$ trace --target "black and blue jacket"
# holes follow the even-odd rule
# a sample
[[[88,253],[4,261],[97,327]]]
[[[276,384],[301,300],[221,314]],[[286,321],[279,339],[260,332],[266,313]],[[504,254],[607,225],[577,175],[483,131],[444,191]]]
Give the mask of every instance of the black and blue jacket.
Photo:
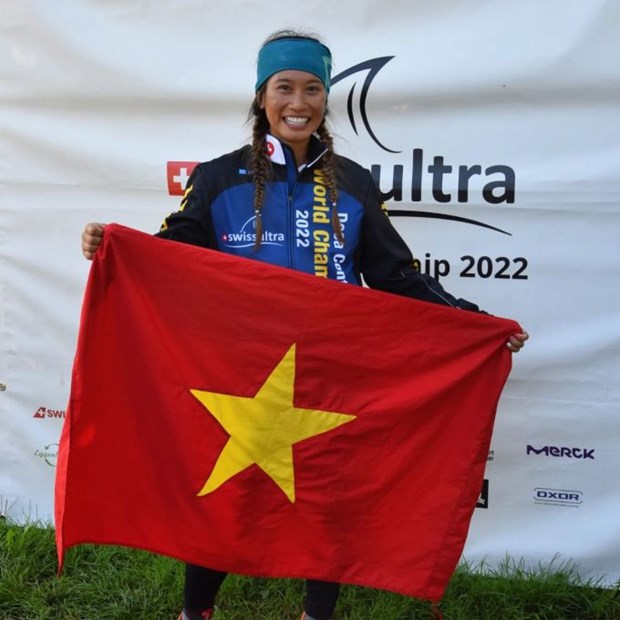
[[[245,147],[197,166],[191,174],[179,210],[165,219],[158,236],[294,269],[319,276],[359,285],[364,281],[370,287],[430,302],[476,311],[479,307],[463,299],[457,299],[445,291],[436,279],[420,273],[406,244],[391,224],[377,188],[369,172],[351,160],[340,156],[335,156],[338,182],[338,210],[345,241],[341,245],[331,227],[330,200],[319,163],[327,149],[314,137],[310,146],[309,163],[298,169],[292,152],[288,146],[268,135],[267,144],[273,170],[272,178],[266,185],[262,211],[263,231],[259,249],[255,250],[255,216],[253,208],[254,187],[249,162],[250,146]]]

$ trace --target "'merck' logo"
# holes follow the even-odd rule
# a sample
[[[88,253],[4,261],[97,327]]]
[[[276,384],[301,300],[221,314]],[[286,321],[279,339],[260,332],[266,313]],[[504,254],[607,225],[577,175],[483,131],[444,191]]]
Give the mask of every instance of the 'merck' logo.
[[[595,459],[594,455],[595,449],[580,448],[570,447],[544,446],[541,448],[536,448],[533,446],[528,444],[526,450],[527,455],[534,454],[554,457],[586,460],[589,459],[593,460]]]
[[[398,202],[408,198],[412,202],[422,202],[424,185],[430,185],[432,199],[438,203],[468,203],[474,187],[482,185],[480,192],[482,199],[488,204],[515,203],[516,173],[510,166],[499,164],[484,166],[480,164],[465,164],[455,165],[446,162],[445,157],[441,155],[434,155],[430,164],[422,148],[413,148],[411,160],[393,165],[391,187],[385,192],[382,182],[385,165],[379,164],[371,164],[370,171],[384,201]],[[332,79],[333,85],[353,75],[367,73],[362,86],[359,101],[359,111],[364,127],[375,144],[388,153],[398,154],[403,151],[389,148],[378,138],[369,121],[366,105],[371,84],[383,67],[396,56],[383,56],[361,62],[341,72]],[[389,209],[390,216],[419,217],[448,220],[481,227],[511,236],[511,233],[483,222],[460,216],[438,212]],[[353,83],[347,99],[347,113],[354,132],[359,136],[354,107],[354,98],[357,82]],[[406,196],[403,191],[410,177],[410,195]],[[457,192],[446,192],[446,186],[449,182]],[[410,175],[404,176],[405,169],[409,173],[410,168]]]

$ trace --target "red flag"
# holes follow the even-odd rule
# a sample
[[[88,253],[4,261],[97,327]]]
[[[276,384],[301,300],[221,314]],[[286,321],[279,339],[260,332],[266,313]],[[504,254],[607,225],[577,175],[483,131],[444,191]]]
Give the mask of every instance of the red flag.
[[[153,237],[116,225],[107,225],[103,244],[93,261],[85,296],[70,399],[60,445],[56,486],[56,533],[60,566],[67,547],[86,542],[127,545],[229,572],[261,576],[303,577],[371,586],[438,601],[459,559],[482,483],[497,402],[512,362],[504,343],[510,334],[522,331],[515,322],[412,300]]]

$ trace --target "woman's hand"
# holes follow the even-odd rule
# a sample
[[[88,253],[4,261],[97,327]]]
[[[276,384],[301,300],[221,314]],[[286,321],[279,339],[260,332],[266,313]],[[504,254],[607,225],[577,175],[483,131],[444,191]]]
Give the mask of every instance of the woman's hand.
[[[90,223],[85,226],[81,239],[81,244],[82,252],[86,259],[93,260],[95,253],[99,247],[103,240],[105,224],[99,223]]]
[[[508,341],[506,344],[507,348],[513,353],[516,353],[520,351],[529,337],[529,334],[524,331],[521,333],[514,334],[509,337]]]

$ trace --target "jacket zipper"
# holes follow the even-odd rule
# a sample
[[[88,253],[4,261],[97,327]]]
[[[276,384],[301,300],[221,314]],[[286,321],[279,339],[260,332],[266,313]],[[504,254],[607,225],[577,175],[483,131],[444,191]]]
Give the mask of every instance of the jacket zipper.
[[[289,191],[288,182],[287,184],[288,212],[290,237],[289,250],[289,259],[290,267],[294,269],[295,265],[296,229],[296,224],[294,214],[294,208],[293,204],[294,200],[294,195],[297,185],[297,180]]]

